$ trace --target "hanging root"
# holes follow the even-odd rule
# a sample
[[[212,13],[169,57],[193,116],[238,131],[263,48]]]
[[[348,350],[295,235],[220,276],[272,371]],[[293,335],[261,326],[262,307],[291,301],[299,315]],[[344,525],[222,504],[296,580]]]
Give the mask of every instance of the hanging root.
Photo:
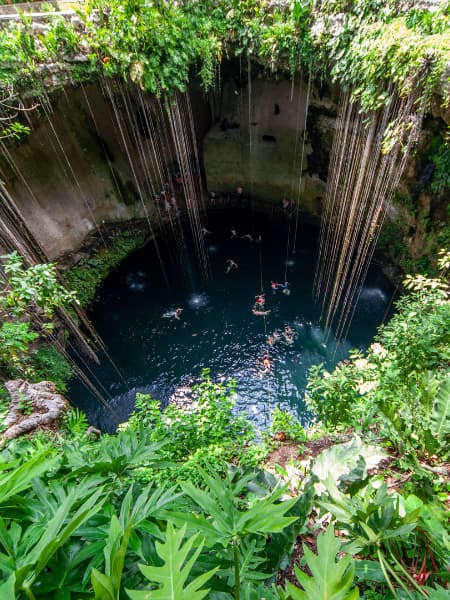
[[[54,424],[69,408],[67,400],[61,395],[56,392],[54,384],[48,380],[33,384],[19,379],[5,382],[5,386],[12,397],[8,414],[2,423],[7,427],[0,439],[0,445],[7,439],[12,439],[42,427]]]

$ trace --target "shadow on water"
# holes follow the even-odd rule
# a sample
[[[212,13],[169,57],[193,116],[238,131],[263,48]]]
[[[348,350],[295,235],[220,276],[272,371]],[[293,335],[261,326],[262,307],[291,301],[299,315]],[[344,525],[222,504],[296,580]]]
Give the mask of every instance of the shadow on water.
[[[174,394],[179,396],[197,380],[203,368],[210,368],[213,379],[224,381],[234,378],[237,382],[236,410],[247,414],[258,428],[268,425],[270,412],[276,406],[291,411],[306,425],[309,418],[304,402],[308,368],[322,362],[330,369],[346,356],[351,347],[367,348],[391,300],[393,289],[379,269],[373,268],[369,271],[347,338],[338,345],[326,335],[319,322],[320,310],[311,299],[318,232],[314,227],[300,223],[296,254],[286,257],[288,218],[282,214],[257,213],[241,209],[214,212],[208,215],[208,234],[206,240],[213,276],[201,289],[192,290],[186,285],[178,262],[172,258],[183,250],[167,239],[165,268],[171,285],[166,286],[153,246],[149,245],[126,259],[106,280],[90,313],[90,317],[127,382],[126,387],[106,358],[91,370],[106,389],[112,413],[92,397],[78,381],[73,381],[69,393],[72,403],[86,411],[90,422],[105,431],[114,431],[119,422],[126,420],[134,405],[136,391],[149,393],[166,404]],[[267,316],[253,316],[252,310],[256,295],[261,292],[261,279],[266,297]],[[286,273],[291,294],[287,295],[279,288],[272,294],[270,282],[284,283]],[[183,308],[179,320],[172,315],[176,308]],[[230,229],[235,229],[238,236],[231,240]],[[227,259],[238,265],[229,269]],[[270,369],[265,366],[264,357],[270,360]],[[254,241],[241,237],[249,233]],[[191,265],[196,263],[192,252]],[[262,243],[255,242],[260,234]]]

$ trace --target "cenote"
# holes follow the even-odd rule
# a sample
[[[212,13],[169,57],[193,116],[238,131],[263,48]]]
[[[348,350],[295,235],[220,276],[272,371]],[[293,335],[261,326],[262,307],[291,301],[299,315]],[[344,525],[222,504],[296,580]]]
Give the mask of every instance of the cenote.
[[[236,207],[220,207],[208,212],[205,238],[212,275],[208,281],[202,280],[193,248],[189,241],[189,222],[182,223],[186,246],[176,246],[169,230],[162,231],[157,239],[168,282],[164,278],[153,242],[131,255],[112,272],[99,291],[90,314],[92,321],[105,343],[114,364],[104,355],[99,366],[90,365],[91,376],[104,396],[109,408],[103,405],[78,382],[73,382],[70,391],[71,401],[86,412],[91,423],[105,431],[114,431],[133,409],[137,391],[149,393],[164,405],[171,400],[182,398],[199,379],[203,369],[209,368],[214,381],[236,380],[236,410],[247,414],[258,429],[269,425],[270,412],[277,406],[289,411],[307,425],[310,419],[304,400],[308,369],[314,364],[323,363],[330,368],[347,357],[349,348],[366,348],[385,315],[392,297],[392,286],[376,265],[370,268],[346,338],[337,344],[332,334],[327,335],[320,321],[320,307],[313,301],[312,290],[317,254],[318,228],[300,216],[295,253],[286,254],[287,236],[293,233],[296,219],[277,208],[260,211]],[[266,316],[253,316],[252,311],[255,298],[262,290],[266,296],[266,309],[272,311]],[[286,276],[291,293],[286,296],[279,287],[273,294],[270,282],[284,282]],[[180,320],[162,317],[164,313],[178,307],[183,309]],[[294,343],[286,343],[283,332],[287,325],[294,330]],[[282,336],[271,345],[266,342],[276,329]],[[232,260],[238,265],[227,272],[227,260]],[[264,367],[263,359],[270,359],[270,370]],[[176,258],[183,260],[184,270]],[[232,228],[238,236],[232,238]]]

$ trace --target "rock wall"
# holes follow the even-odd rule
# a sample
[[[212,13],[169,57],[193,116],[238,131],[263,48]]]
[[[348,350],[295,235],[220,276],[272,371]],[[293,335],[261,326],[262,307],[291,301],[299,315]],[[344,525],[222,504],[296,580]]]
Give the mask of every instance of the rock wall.
[[[332,97],[322,97],[315,85],[310,88],[307,130],[303,150],[303,135],[308,92],[307,83],[301,80],[294,83],[286,79],[272,80],[257,78],[240,86],[232,76],[224,82],[221,96],[216,105],[215,123],[204,139],[203,152],[208,190],[232,192],[240,185],[249,196],[281,203],[282,199],[299,198],[301,209],[318,217],[325,194],[328,159],[334,132],[336,107]]]
[[[122,94],[115,97],[116,114],[112,104],[96,83],[88,86],[67,88],[62,92],[51,94],[51,113],[42,106],[31,115],[32,132],[24,142],[13,146],[4,144],[0,159],[0,175],[33,233],[51,260],[79,247],[88,234],[106,224],[145,218],[147,213],[152,223],[157,225],[159,218],[151,190],[161,191],[161,178],[152,162],[152,137],[145,127],[135,128],[132,118],[139,117],[140,106],[133,99],[133,89],[129,90],[131,102],[125,107]],[[209,108],[195,90],[192,94],[199,134],[208,126]],[[172,168],[174,161],[171,144],[165,146],[165,154],[162,160]]]
[[[149,217],[153,227],[157,227],[161,217],[151,191],[161,185],[161,179],[151,165],[152,135],[145,126],[137,127],[132,118],[139,117],[139,104],[133,101],[135,89],[125,88],[130,101],[126,106],[122,95],[115,90],[116,113],[99,84],[90,84],[83,87],[71,87],[52,95],[51,112],[47,115],[42,106],[31,116],[32,133],[23,143],[2,144],[4,151],[0,157],[0,175],[34,234],[51,260],[78,249],[89,234],[105,225]],[[242,186],[246,195],[281,205],[283,199],[298,198],[303,211],[316,217],[320,216],[325,195],[330,153],[336,126],[336,90],[311,84],[310,88],[306,136],[302,161],[303,133],[308,92],[308,83],[297,78],[294,85],[286,78],[265,79],[257,72],[253,74],[251,84],[233,70],[223,79],[220,93],[207,96],[194,88],[190,91],[202,166],[208,190],[232,192]],[[391,260],[397,255],[417,260],[436,251],[433,245],[434,222],[438,223],[439,232],[449,229],[445,190],[438,198],[430,196],[426,175],[432,168],[429,156],[433,135],[444,136],[450,113],[435,99],[422,136],[421,154],[411,158],[400,186],[399,197],[392,205],[388,218],[387,235],[381,234]],[[171,173],[177,168],[170,142],[165,150],[164,160]],[[154,100],[146,98],[150,106]]]

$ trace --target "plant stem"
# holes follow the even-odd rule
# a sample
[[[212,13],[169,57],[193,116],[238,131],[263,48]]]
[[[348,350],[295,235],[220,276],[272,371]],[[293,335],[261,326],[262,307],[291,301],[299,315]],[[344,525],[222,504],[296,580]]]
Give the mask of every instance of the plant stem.
[[[235,589],[234,600],[240,600],[240,570],[238,550],[238,542],[236,538],[233,541],[234,566],[235,576]]]
[[[380,565],[381,568],[386,581],[394,597],[394,598],[398,598],[394,588],[385,568],[383,556],[379,548],[378,547],[377,552],[378,558]]]

